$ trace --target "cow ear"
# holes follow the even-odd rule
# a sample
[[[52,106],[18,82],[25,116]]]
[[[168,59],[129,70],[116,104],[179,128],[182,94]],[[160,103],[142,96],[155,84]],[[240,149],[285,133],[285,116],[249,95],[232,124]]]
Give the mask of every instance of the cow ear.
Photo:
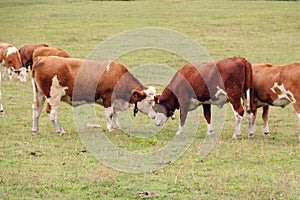
[[[131,99],[133,103],[135,103],[142,100],[146,98],[146,93],[145,95],[144,91],[134,90],[132,92]]]
[[[154,101],[156,104],[160,104],[160,97],[161,96],[157,95],[155,96],[154,97]]]

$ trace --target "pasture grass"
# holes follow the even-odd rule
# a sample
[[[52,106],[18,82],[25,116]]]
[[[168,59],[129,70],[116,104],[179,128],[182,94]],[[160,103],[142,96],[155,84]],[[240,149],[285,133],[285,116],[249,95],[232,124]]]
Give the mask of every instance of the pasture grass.
[[[3,104],[6,114],[0,117],[0,199],[142,199],[138,192],[153,192],[159,195],[156,199],[300,199],[299,145],[296,139],[298,131],[298,121],[291,105],[284,108],[271,108],[269,125],[271,133],[269,137],[261,135],[263,123],[260,118],[261,110],[258,115],[255,139],[246,139],[247,130],[246,116],[243,123],[243,137],[235,142],[231,138],[234,127],[234,119],[230,106],[226,105],[226,115],[221,136],[213,150],[205,158],[198,155],[206,134],[206,124],[200,107],[199,128],[190,147],[179,159],[170,163],[162,163],[162,169],[146,173],[129,173],[108,167],[94,157],[83,144],[78,134],[73,118],[72,108],[63,102],[60,107],[60,120],[67,134],[63,136],[57,135],[53,126],[44,111],[40,119],[40,135],[36,137],[31,136],[31,121],[32,90],[30,81],[23,83],[16,81],[2,81]],[[24,1],[10,0],[0,2],[0,22],[1,28],[0,41],[11,43],[19,47],[27,44],[44,43],[61,48],[69,52],[73,57],[84,58],[103,41],[121,32],[143,27],[160,27],[174,30],[184,34],[196,41],[208,52],[213,59],[220,59],[233,56],[243,56],[253,63],[265,63],[283,64],[299,61],[300,45],[299,2],[267,1],[155,1],[70,1]],[[150,152],[164,147],[174,136],[178,126],[178,119],[168,121],[163,130],[151,137],[135,137],[120,131],[105,134],[116,146],[135,152]],[[146,63],[158,63],[178,69],[184,62],[179,56],[153,49],[130,52],[117,60],[132,69],[138,65]],[[145,126],[152,122],[139,113],[137,118],[132,118],[132,108],[129,115],[135,123]],[[105,120],[102,106],[96,106],[96,111],[99,122],[105,130]]]

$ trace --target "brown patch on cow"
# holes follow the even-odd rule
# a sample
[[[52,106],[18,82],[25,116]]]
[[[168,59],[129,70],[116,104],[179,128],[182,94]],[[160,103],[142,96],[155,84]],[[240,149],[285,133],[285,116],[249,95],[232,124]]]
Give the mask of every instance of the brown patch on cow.
[[[22,65],[24,67],[27,69],[28,69],[30,65],[31,67],[32,69],[33,62],[32,58],[33,52],[35,49],[42,47],[48,47],[48,45],[46,44],[32,44],[30,45],[26,45],[20,48],[19,51],[21,59]]]

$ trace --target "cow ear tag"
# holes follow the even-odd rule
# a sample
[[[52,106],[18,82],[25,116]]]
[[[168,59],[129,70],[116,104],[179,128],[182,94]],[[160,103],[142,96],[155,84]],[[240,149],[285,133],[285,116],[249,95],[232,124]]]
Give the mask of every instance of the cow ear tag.
[[[160,104],[160,99],[157,99],[157,104]]]

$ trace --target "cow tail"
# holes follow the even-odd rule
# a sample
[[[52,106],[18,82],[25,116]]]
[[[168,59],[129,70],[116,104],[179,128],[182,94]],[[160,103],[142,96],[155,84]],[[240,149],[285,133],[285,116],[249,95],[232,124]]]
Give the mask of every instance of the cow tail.
[[[245,84],[244,89],[246,100],[246,110],[248,113],[252,111],[253,101],[254,101],[253,96],[254,93],[253,88],[253,79],[252,66],[250,62],[248,62],[245,58],[244,62],[245,66]]]
[[[34,107],[37,108],[40,106],[39,103],[37,95],[38,91],[38,89],[36,81],[36,70],[41,66],[45,64],[42,62],[34,62],[33,66],[32,67],[32,81],[33,95]]]

